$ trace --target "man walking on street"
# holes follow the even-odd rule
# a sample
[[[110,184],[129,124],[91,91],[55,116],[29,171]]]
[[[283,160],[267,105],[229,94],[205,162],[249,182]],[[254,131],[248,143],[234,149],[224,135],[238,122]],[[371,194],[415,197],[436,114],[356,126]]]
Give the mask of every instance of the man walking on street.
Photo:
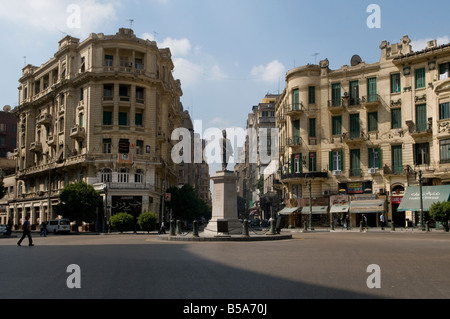
[[[21,246],[22,241],[26,238],[24,237],[28,237],[29,242],[29,246],[34,246],[32,242],[31,231],[31,226],[29,220],[29,216],[27,216],[25,221],[23,224],[23,233],[22,237],[17,244],[19,245],[17,246]]]

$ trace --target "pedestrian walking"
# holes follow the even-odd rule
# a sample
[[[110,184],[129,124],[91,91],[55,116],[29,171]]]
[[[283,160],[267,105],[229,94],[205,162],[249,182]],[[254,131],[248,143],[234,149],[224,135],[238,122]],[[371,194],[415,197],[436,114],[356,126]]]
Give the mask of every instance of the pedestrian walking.
[[[165,226],[164,222],[162,222],[160,228],[159,234],[166,234],[165,230]]]
[[[361,220],[363,230],[367,230],[368,229],[367,220],[367,216],[366,218],[365,214],[363,214]]]
[[[346,229],[349,230],[350,228],[350,219],[348,213],[345,218]]]
[[[385,220],[384,214],[383,212],[380,216],[380,219],[381,229],[384,230]]]
[[[46,222],[42,222],[40,226],[40,231],[41,229],[40,236],[43,237],[41,236],[46,237],[47,235]]]
[[[31,235],[31,226],[29,221],[29,217],[27,216],[25,221],[23,224],[23,234],[21,238],[17,244],[19,246],[21,246],[22,241],[26,238],[24,237],[28,237],[29,242],[29,246],[34,246]]]

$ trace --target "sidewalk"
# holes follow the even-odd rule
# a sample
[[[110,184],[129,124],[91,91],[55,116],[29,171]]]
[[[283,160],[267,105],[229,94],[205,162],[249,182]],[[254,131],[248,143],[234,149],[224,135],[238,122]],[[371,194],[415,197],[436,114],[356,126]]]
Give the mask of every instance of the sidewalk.
[[[383,229],[380,227],[369,227],[368,229],[364,229],[362,232],[383,233],[395,233],[399,232],[408,233],[427,233],[427,232],[416,227],[412,228],[405,229],[404,227],[396,227],[393,231],[390,226]],[[336,226],[333,231],[330,227],[314,227],[314,230],[307,230],[306,232],[344,232],[342,233],[349,232],[361,232],[360,227],[353,227],[348,230],[345,228],[340,226]],[[281,232],[302,233],[306,231],[302,228],[285,228],[281,230]],[[431,227],[428,232],[429,233],[445,233],[445,230],[442,228],[436,229]]]

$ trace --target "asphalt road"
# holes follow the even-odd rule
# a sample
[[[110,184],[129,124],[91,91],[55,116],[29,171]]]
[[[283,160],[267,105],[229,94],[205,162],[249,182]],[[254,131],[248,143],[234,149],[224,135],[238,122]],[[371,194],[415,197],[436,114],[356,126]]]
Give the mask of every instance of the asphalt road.
[[[222,299],[245,300],[272,299],[346,299],[397,298],[406,299],[450,298],[450,234],[440,232],[424,233],[388,232],[384,233],[334,232],[312,232],[308,233],[293,233],[292,240],[253,242],[171,242],[159,240],[157,235],[136,234],[86,235],[34,236],[35,247],[28,247],[26,238],[21,247],[17,247],[18,238],[0,239],[0,299]],[[81,288],[69,288],[67,283],[69,276],[72,283],[79,283]],[[79,265],[78,272],[68,271],[68,265]],[[368,278],[371,284],[380,284],[379,288],[368,288]],[[376,265],[378,270],[368,269],[369,265]]]

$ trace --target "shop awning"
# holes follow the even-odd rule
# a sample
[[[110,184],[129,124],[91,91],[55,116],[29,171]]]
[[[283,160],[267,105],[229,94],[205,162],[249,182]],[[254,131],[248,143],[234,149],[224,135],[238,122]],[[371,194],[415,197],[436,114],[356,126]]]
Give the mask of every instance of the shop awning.
[[[353,213],[381,213],[385,211],[385,201],[383,200],[355,200],[357,201],[352,201],[350,204],[350,212]]]
[[[440,202],[445,202],[449,200],[450,194],[450,185],[442,185],[438,186],[422,186],[422,193],[423,211],[428,211],[433,203]],[[410,187],[407,187],[401,203],[396,211],[420,211],[420,190],[419,186],[414,186]]]
[[[278,212],[278,214],[283,215],[289,215],[298,210],[299,208],[300,207],[288,208],[288,207]]]
[[[327,214],[327,210],[328,206],[312,206],[312,214]],[[304,206],[302,210],[302,214],[310,214],[310,210],[311,211],[309,206]]]
[[[332,205],[330,211],[330,213],[345,213],[349,211],[350,206],[348,205]]]

